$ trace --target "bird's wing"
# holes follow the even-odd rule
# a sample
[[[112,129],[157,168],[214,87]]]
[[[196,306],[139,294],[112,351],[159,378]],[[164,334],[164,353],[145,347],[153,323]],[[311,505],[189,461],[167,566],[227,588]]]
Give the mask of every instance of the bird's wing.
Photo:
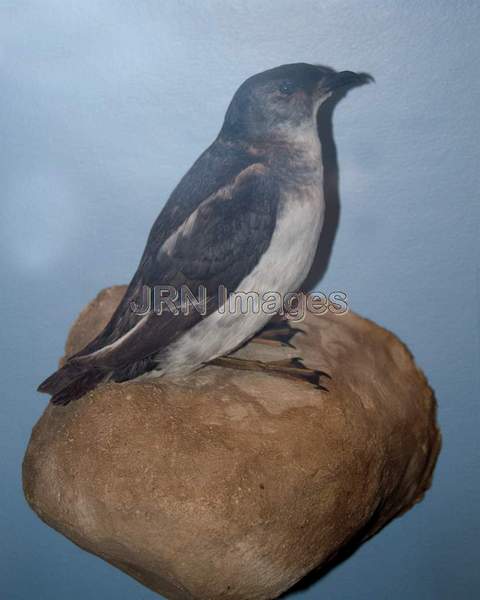
[[[124,296],[109,322],[102,332],[75,356],[87,355],[115,342],[139,323],[139,316],[130,309],[131,302],[141,298],[143,286],[159,285],[163,282],[168,284],[169,266],[154,260],[167,240],[175,240],[175,234],[207,200],[211,201],[216,197],[221,198],[222,194],[231,187],[233,182],[242,183],[241,173],[254,173],[249,171],[256,163],[256,158],[242,148],[223,143],[217,140],[201,155],[181,180],[175,189],[152,227],[138,268],[128,287]],[[266,178],[257,181],[254,176],[249,180],[252,191],[255,186],[261,188],[266,186]],[[185,257],[194,264],[194,254],[198,257],[198,250]],[[245,184],[237,190],[244,194]],[[237,191],[231,190],[234,196]],[[218,244],[223,240],[217,239]]]
[[[172,286],[178,289],[186,285],[196,297],[200,286],[204,286],[207,299],[207,316],[219,306],[218,286],[223,286],[232,292],[253,268],[269,245],[275,226],[278,201],[278,191],[267,167],[260,163],[253,163],[242,170],[225,185],[204,199],[160,245],[153,231],[139,267],[118,310],[103,332],[83,350],[69,360],[73,375],[88,368],[100,369],[104,371],[126,373],[125,378],[138,375],[144,359],[159,352],[205,316],[195,309],[175,315],[167,309],[160,314],[151,313],[141,316],[131,310],[130,303],[139,301],[143,286]],[[40,390],[55,393],[58,388],[54,381],[46,380]]]

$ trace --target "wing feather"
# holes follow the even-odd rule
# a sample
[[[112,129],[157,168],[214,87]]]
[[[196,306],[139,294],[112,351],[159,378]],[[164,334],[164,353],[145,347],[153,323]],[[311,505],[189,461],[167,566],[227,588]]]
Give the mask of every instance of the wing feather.
[[[154,367],[154,356],[219,306],[218,287],[223,286],[232,292],[258,262],[269,244],[275,227],[278,199],[277,187],[266,166],[258,162],[246,164],[237,161],[237,169],[224,184],[211,191],[211,181],[204,187],[211,192],[191,202],[187,211],[185,200],[171,201],[182,189],[182,181],[152,228],[140,265],[113,317],[99,336],[69,360],[63,370],[61,389],[66,389],[68,384],[78,397],[79,390],[65,374],[71,371],[78,377],[93,370],[96,374],[100,371],[117,380],[132,378]],[[168,311],[140,316],[131,309],[131,303],[140,299],[144,286],[154,287],[160,285],[187,286],[196,296],[200,285],[204,287],[207,298],[207,312],[203,315],[195,310],[175,315]],[[55,373],[40,386],[42,391],[54,390],[58,395],[60,376],[55,380]],[[186,177],[183,186],[190,187],[191,181]],[[60,394],[62,403],[66,394]]]

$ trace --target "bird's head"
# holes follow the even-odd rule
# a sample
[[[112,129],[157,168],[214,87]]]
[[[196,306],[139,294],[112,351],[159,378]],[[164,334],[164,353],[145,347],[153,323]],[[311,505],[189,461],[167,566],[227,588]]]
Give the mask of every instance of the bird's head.
[[[225,138],[272,141],[276,139],[287,139],[302,129],[316,127],[316,118],[317,112],[322,103],[336,91],[365,84],[373,79],[365,73],[356,73],[349,71],[338,72],[328,67],[303,63],[295,63],[280,66],[257,74],[244,81],[235,94],[228,108],[221,134]]]

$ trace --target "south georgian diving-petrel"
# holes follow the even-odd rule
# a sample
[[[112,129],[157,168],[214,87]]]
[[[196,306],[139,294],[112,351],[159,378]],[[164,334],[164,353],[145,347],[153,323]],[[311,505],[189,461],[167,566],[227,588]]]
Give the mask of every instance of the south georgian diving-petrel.
[[[228,367],[229,354],[261,330],[272,317],[271,313],[255,310],[225,311],[218,288],[261,295],[274,292],[281,297],[297,290],[306,277],[314,259],[324,219],[324,205],[321,147],[317,126],[317,114],[322,105],[336,90],[361,85],[371,80],[369,75],[302,63],[280,66],[252,76],[239,87],[229,106],[219,135],[197,160],[175,188],[152,228],[138,268],[119,306],[102,332],[40,385],[39,391],[49,393],[54,404],[67,404],[103,382],[189,373],[214,360],[220,360]],[[206,299],[206,311],[149,311],[144,315],[132,309],[145,287],[166,286],[177,289],[183,286],[195,292],[202,285]],[[290,373],[308,379],[322,376],[294,360]],[[239,366],[239,359],[232,359],[232,367]]]

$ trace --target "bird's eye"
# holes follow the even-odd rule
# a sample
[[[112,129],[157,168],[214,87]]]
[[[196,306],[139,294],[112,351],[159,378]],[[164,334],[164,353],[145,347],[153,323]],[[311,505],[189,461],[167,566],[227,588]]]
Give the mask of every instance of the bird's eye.
[[[279,90],[282,94],[287,95],[288,95],[292,94],[295,90],[295,84],[291,81],[286,80],[288,81],[282,81],[279,86]]]

